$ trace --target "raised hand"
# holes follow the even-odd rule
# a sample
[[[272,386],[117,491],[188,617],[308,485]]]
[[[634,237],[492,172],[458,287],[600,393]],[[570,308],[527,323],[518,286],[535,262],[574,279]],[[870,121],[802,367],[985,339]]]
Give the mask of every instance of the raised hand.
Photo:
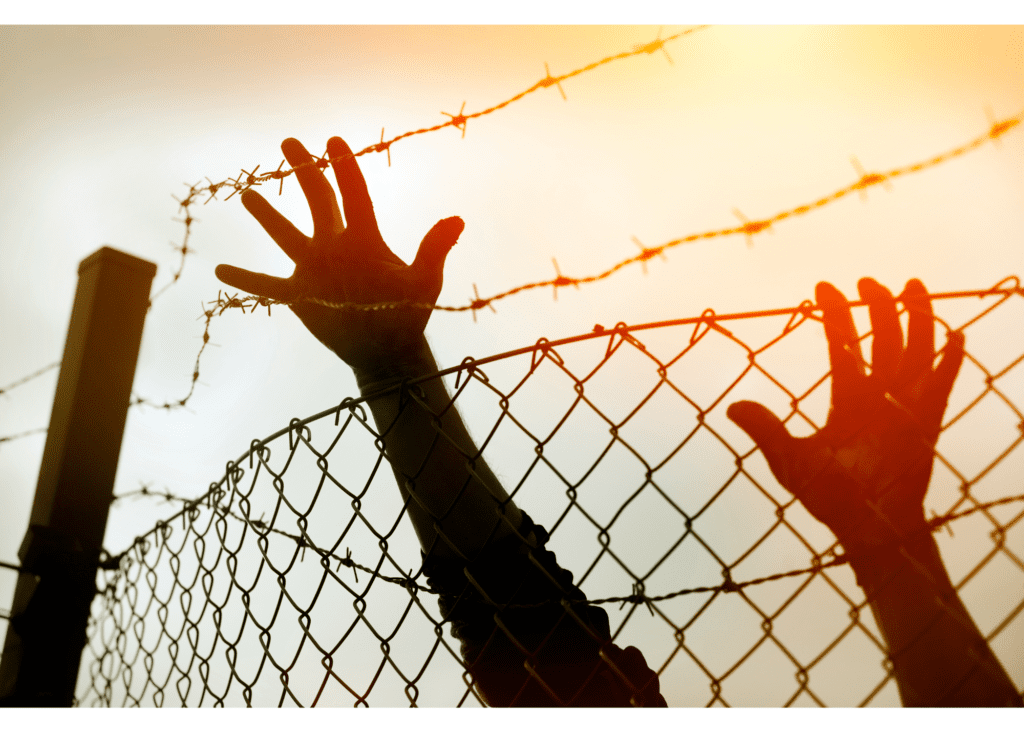
[[[242,194],[242,203],[295,264],[294,274],[285,279],[221,264],[215,273],[223,283],[257,295],[291,302],[290,307],[317,339],[357,370],[372,370],[401,358],[418,345],[432,310],[424,307],[401,307],[376,310],[338,309],[309,301],[309,297],[332,303],[365,304],[403,302],[434,305],[441,290],[444,260],[465,226],[459,217],[444,218],[432,227],[421,242],[414,263],[407,265],[387,247],[380,234],[366,183],[348,145],[339,136],[329,139],[327,149],[342,198],[344,217],[322,167],[296,139],[285,139],[280,148],[293,168],[312,212],[313,237],[306,237],[259,194],[251,189]]]
[[[963,358],[963,333],[951,331],[940,363],[934,368],[934,327],[931,304],[924,286],[917,279],[909,281],[900,297],[910,312],[906,347],[893,298],[889,290],[870,278],[858,282],[859,295],[868,303],[873,334],[871,371],[867,374],[847,300],[829,283],[818,283],[815,296],[822,310],[832,369],[832,404],[826,424],[815,436],[794,439],[780,420],[758,402],[739,402],[730,406],[726,414],[752,438],[764,454],[776,480],[801,501],[808,511],[831,529],[849,553],[869,550],[925,529],[923,502],[932,470],[933,452],[948,397]]]

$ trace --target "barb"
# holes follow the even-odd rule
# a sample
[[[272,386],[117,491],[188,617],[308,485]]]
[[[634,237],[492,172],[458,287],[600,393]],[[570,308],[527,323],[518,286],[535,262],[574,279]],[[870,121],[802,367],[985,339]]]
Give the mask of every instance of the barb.
[[[184,271],[187,256],[196,251],[188,246],[192,231],[192,225],[199,220],[194,218],[189,214],[187,201],[192,197],[195,186],[191,186],[189,197],[183,200],[174,199],[179,202],[179,207],[185,211],[184,219],[172,218],[172,220],[182,223],[185,228],[183,239],[181,244],[169,243],[174,251],[180,252],[181,258],[178,267],[174,272],[171,280],[167,283],[150,298],[149,309],[153,304],[165,291],[178,282]]]

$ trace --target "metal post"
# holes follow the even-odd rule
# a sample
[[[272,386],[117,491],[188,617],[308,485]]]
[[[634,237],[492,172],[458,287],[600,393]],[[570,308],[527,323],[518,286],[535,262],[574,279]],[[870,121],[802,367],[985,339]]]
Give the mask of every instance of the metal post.
[[[28,530],[19,552],[23,573],[19,575],[0,667],[0,698],[6,706],[72,706],[97,570],[150,291],[157,265],[105,246],[80,262],[78,283]]]

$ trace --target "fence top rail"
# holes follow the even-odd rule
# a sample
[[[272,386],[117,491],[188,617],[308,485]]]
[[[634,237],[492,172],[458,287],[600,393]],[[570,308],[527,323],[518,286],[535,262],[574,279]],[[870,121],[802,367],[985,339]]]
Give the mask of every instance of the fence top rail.
[[[473,369],[493,362],[598,338],[622,336],[632,333],[666,327],[707,324],[712,327],[719,322],[789,315],[792,319],[802,315],[806,318],[813,318],[813,313],[821,309],[811,301],[807,300],[794,307],[720,314],[709,308],[699,316],[629,325],[621,322],[610,328],[598,325],[590,332],[551,341],[543,337],[533,344],[479,359],[467,357],[457,366],[449,367],[358,398],[347,397],[337,405],[302,419],[292,419],[287,427],[282,428],[261,440],[253,439],[249,448],[235,460],[227,462],[225,473],[218,481],[211,483],[207,491],[183,505],[181,510],[160,521],[149,530],[139,535],[122,551],[114,556],[104,551],[100,561],[107,568],[113,568],[112,564],[132,548],[165,525],[211,500],[211,496],[219,491],[233,469],[261,450],[264,445],[294,431],[299,431],[306,425],[332,415],[339,416],[343,409],[351,410],[368,399],[431,380]],[[1001,296],[1005,300],[1016,294],[1024,298],[1024,288],[1018,275],[1009,275],[988,289],[964,290],[928,294],[931,300]],[[850,307],[865,306],[865,301],[850,301]]]

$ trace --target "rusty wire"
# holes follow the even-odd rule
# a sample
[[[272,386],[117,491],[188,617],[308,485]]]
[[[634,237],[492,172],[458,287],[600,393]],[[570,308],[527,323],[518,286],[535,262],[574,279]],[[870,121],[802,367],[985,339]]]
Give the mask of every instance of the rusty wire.
[[[612,603],[624,603],[643,604],[671,599],[689,594],[715,592],[734,592],[744,588],[782,579],[818,573],[830,568],[849,563],[850,557],[844,553],[837,554],[833,547],[824,554],[833,557],[824,562],[818,561],[807,567],[773,574],[740,582],[726,581],[717,585],[687,588],[661,595],[649,596],[642,593],[597,599],[571,600],[571,604],[585,604],[598,605]],[[338,567],[343,566],[369,574],[382,581],[414,588],[419,592],[438,594],[437,590],[404,577],[395,577],[382,574],[353,560],[351,550],[347,550],[344,557],[332,552],[324,552],[319,556],[338,562]],[[970,509],[933,517],[928,523],[929,529],[935,533],[953,522],[979,512],[998,506],[1024,502],[1024,493],[973,505]],[[143,484],[139,489],[118,495],[113,498],[113,503],[136,497],[158,498],[165,501],[183,504],[186,513],[204,506],[200,500],[186,498],[172,493],[168,490],[154,490]],[[225,508],[220,514],[242,522],[249,522],[254,528],[285,537],[294,542],[299,549],[308,548],[309,544],[301,535],[287,532],[269,525],[260,519],[251,519]],[[126,552],[105,559],[106,568],[118,568]],[[540,606],[515,604],[506,607],[523,608]],[[0,567],[20,568],[0,562]],[[358,573],[354,572],[355,582],[359,582]]]
[[[867,172],[857,169],[861,176],[854,182],[823,195],[811,202],[792,206],[764,218],[751,221],[741,217],[742,225],[693,233],[653,246],[647,246],[633,238],[640,250],[638,254],[625,258],[596,274],[577,277],[563,274],[554,259],[555,277],[520,285],[487,297],[480,296],[475,285],[469,304],[457,306],[405,301],[366,303],[334,302],[312,297],[288,301],[252,295],[229,294],[218,291],[217,299],[210,301],[200,317],[204,320],[203,343],[197,355],[188,393],[182,399],[160,403],[140,397],[133,398],[132,404],[143,404],[164,409],[182,408],[192,396],[199,373],[200,358],[209,340],[211,320],[236,308],[244,313],[266,306],[269,316],[273,305],[287,306],[296,302],[311,302],[333,308],[371,311],[406,308],[428,309],[445,312],[470,312],[476,321],[476,311],[486,308],[493,310],[495,302],[532,290],[550,287],[555,299],[560,288],[575,287],[604,280],[631,265],[640,264],[646,274],[647,262],[656,257],[664,258],[665,252],[671,248],[700,241],[743,235],[751,242],[753,236],[768,231],[773,224],[813,212],[838,201],[855,192],[862,194],[871,187],[888,185],[894,179],[933,168],[977,149],[989,141],[996,142],[1004,135],[1018,127],[1024,116],[1024,110],[1014,116],[991,123],[987,131],[967,142],[924,159],[882,172]],[[279,169],[259,176],[250,174],[243,180],[243,176],[199,189],[193,188],[181,204],[186,210],[186,222],[192,221],[187,208],[198,191],[216,191],[227,184],[240,192],[268,180],[281,179],[295,169]],[[454,124],[449,123],[398,136],[392,142],[407,136],[436,130]],[[353,153],[352,158],[378,151],[379,144]],[[481,116],[502,108],[507,102],[465,117]],[[561,80],[606,62],[606,60],[557,78]],[[314,163],[323,169],[331,161],[325,154]],[[538,83],[514,100],[540,87]]]
[[[220,315],[228,308],[242,308],[250,304],[253,311],[257,306],[288,305],[300,302],[310,302],[336,309],[348,309],[366,311],[406,308],[428,309],[445,312],[461,312],[481,310],[500,300],[534,289],[551,287],[555,298],[559,288],[589,284],[606,279],[627,266],[638,263],[642,265],[672,248],[697,241],[743,235],[751,242],[753,236],[768,230],[774,224],[787,219],[804,215],[838,201],[855,192],[863,192],[872,187],[885,184],[896,178],[930,169],[961,156],[1001,137],[1019,125],[1024,118],[1024,110],[1017,115],[992,123],[988,131],[963,144],[923,160],[897,167],[881,173],[864,173],[854,182],[822,196],[812,202],[789,207],[763,219],[749,221],[736,211],[743,225],[689,234],[649,248],[634,238],[634,242],[641,248],[640,253],[622,260],[597,274],[578,277],[563,275],[553,259],[556,277],[520,285],[487,297],[481,297],[476,293],[467,305],[447,306],[424,302],[399,301],[370,303],[334,302],[308,296],[294,300],[280,300],[252,295],[240,297],[218,295],[218,299],[209,304],[218,306],[216,314]],[[240,191],[249,188],[252,184],[240,184]],[[354,157],[366,152],[362,151],[346,157]]]
[[[662,38],[660,29],[655,39],[645,44],[638,44],[631,50],[611,55],[559,76],[552,76],[545,62],[545,77],[523,91],[503,101],[477,112],[464,114],[465,102],[457,115],[441,112],[450,119],[443,123],[408,131],[385,141],[383,127],[380,141],[353,154],[355,158],[370,153],[386,152],[390,163],[390,149],[392,145],[404,139],[453,127],[461,130],[464,138],[467,121],[495,113],[541,89],[556,85],[562,97],[567,98],[560,83],[608,64],[643,54],[653,54],[661,50],[671,64],[673,62],[664,45],[710,26],[698,26]],[[184,272],[187,257],[196,250],[189,246],[194,224],[200,220],[193,216],[190,208],[200,194],[209,194],[203,204],[216,199],[217,192],[225,188],[233,189],[228,198],[243,190],[271,180],[280,180],[279,192],[283,191],[283,180],[295,172],[293,168],[285,169],[283,160],[276,170],[256,175],[259,165],[250,172],[243,170],[235,177],[214,183],[207,176],[208,185],[193,184],[183,198],[172,197],[178,204],[182,217],[171,219],[182,224],[184,230],[181,243],[170,242],[171,248],[181,256],[170,280],[150,297],[149,308],[165,292],[179,281]],[[209,340],[209,325],[213,314],[220,315],[227,308],[239,307],[245,312],[245,305],[268,306],[273,302],[263,298],[249,297],[242,299],[229,295],[224,300],[218,293],[218,300],[209,304],[215,306],[214,311],[204,308],[205,325],[202,345],[197,356],[188,394],[179,399],[161,402],[133,395],[129,406],[145,405],[161,409],[170,410],[184,407],[192,396],[198,378],[199,362]],[[0,390],[0,394],[35,378],[60,365],[57,361],[27,376]],[[11,441],[40,431],[40,429],[0,438],[0,442]],[[330,159],[325,154],[316,164],[325,168]]]
[[[970,141],[922,160],[881,172],[865,172],[854,159],[858,180],[808,203],[795,205],[763,218],[751,221],[736,211],[742,225],[694,233],[653,246],[646,246],[634,237],[640,253],[625,258],[596,274],[577,277],[564,275],[553,258],[555,277],[523,284],[487,297],[480,296],[475,284],[473,296],[467,305],[451,306],[403,301],[372,303],[340,303],[309,297],[302,300],[340,309],[375,310],[412,307],[450,312],[470,312],[476,321],[476,311],[486,307],[492,309],[495,302],[532,290],[551,287],[555,300],[559,288],[599,282],[631,265],[640,264],[646,274],[648,261],[656,257],[664,258],[666,250],[685,244],[743,234],[750,245],[753,236],[770,229],[772,225],[786,219],[801,216],[836,202],[855,192],[864,195],[869,188],[880,185],[887,186],[893,179],[930,169],[977,149],[989,141],[995,142],[1019,125],[1024,118],[1023,112],[1002,120],[991,120],[987,131]],[[381,140],[347,156],[355,158],[372,153],[386,152],[390,163],[390,147],[401,140],[451,127],[461,130],[464,137],[468,121],[495,113],[541,89],[556,86],[565,99],[562,82],[616,61],[660,51],[672,62],[665,45],[709,26],[698,26],[661,38],[661,29],[653,41],[635,46],[632,50],[611,55],[564,74],[552,76],[546,63],[544,77],[523,91],[478,112],[466,113],[464,102],[458,114],[441,113],[449,118],[447,122],[408,131],[386,140],[382,129]],[[285,168],[283,160],[275,170],[258,173],[260,165],[215,183],[207,176],[207,185],[192,184],[183,198],[174,198],[183,217],[174,219],[184,225],[182,243],[170,245],[181,257],[170,281],[153,294],[150,305],[182,277],[188,255],[196,250],[189,245],[196,219],[191,209],[201,195],[207,196],[203,204],[216,199],[218,192],[225,189],[233,191],[227,197],[270,181],[279,180],[279,194],[283,191],[284,181],[296,168]],[[133,394],[130,406],[148,406],[169,411],[185,407],[194,393],[199,378],[201,358],[209,342],[211,321],[229,309],[253,312],[258,307],[267,307],[269,315],[273,304],[288,305],[295,301],[281,301],[253,295],[242,296],[218,292],[217,298],[203,307],[204,328],[187,393],[182,398],[160,401]],[[323,169],[333,162],[326,152],[311,164]],[[12,386],[34,378],[49,369],[52,365],[21,380]],[[0,439],[8,441],[37,432],[33,431]]]
[[[892,665],[839,545],[794,513],[800,505],[757,470],[758,451],[731,445],[719,423],[725,405],[762,377],[791,409],[785,421],[817,430],[812,404],[828,381],[794,371],[793,343],[811,332],[824,352],[816,307],[807,302],[793,308],[720,315],[708,310],[695,318],[610,328],[474,360],[404,384],[408,391],[429,378],[455,377],[452,400],[467,417],[482,403],[491,403],[490,417],[470,426],[481,436],[479,456],[517,444],[509,493],[531,514],[550,503],[543,518],[562,562],[611,617],[614,642],[639,646],[672,704],[765,704],[742,675],[751,664],[767,675],[753,686],[791,686],[774,704],[892,704]],[[183,508],[104,560],[79,685],[79,705],[368,705],[457,706],[480,703],[457,649],[443,632],[446,625],[402,535],[405,514],[381,445],[360,397],[299,421],[252,445],[207,492],[191,500],[145,486],[116,500],[153,497],[182,502]],[[984,581],[1011,597],[986,624],[992,643],[1024,612],[1019,572],[1024,572],[1022,487],[1005,474],[1024,440],[1020,371],[1024,366],[1024,340],[1012,327],[1024,302],[1024,289],[1014,276],[989,289],[933,294],[955,314],[936,311],[939,325],[968,333],[965,371],[975,374],[942,430],[958,430],[976,416],[1010,426],[987,435],[984,465],[959,466],[967,457],[939,444],[935,460],[957,485],[932,477],[930,531],[956,528],[956,538],[938,535],[953,558],[964,555],[956,589]],[[673,373],[707,373],[709,349],[729,346],[738,371],[702,394],[698,383],[683,385]],[[738,541],[707,516],[743,509],[764,514]],[[639,560],[621,516],[643,510],[645,541],[658,545],[654,555]],[[647,414],[656,414],[673,450],[628,431]],[[779,568],[771,544],[783,537],[801,549],[797,568]],[[972,335],[979,328],[1010,354],[990,369],[974,354],[992,349]],[[721,650],[702,641],[721,614],[733,620]],[[682,484],[671,463],[679,456],[702,475]],[[630,363],[635,382],[604,389],[601,378],[622,378],[621,363]],[[764,325],[753,346],[737,332],[751,323]],[[604,427],[606,448],[586,447],[598,433],[584,419]],[[810,641],[786,629],[787,616],[796,616]],[[633,466],[636,485],[621,480],[619,464]],[[658,391],[674,405],[665,422]],[[696,679],[680,692],[681,667]],[[814,627],[831,612],[828,634]],[[602,573],[610,567],[618,579],[611,583]],[[541,407],[552,411],[537,428]],[[688,582],[718,574],[718,582]],[[750,572],[753,565],[784,571]],[[854,680],[834,679],[840,668]],[[870,657],[882,665],[872,674]]]

